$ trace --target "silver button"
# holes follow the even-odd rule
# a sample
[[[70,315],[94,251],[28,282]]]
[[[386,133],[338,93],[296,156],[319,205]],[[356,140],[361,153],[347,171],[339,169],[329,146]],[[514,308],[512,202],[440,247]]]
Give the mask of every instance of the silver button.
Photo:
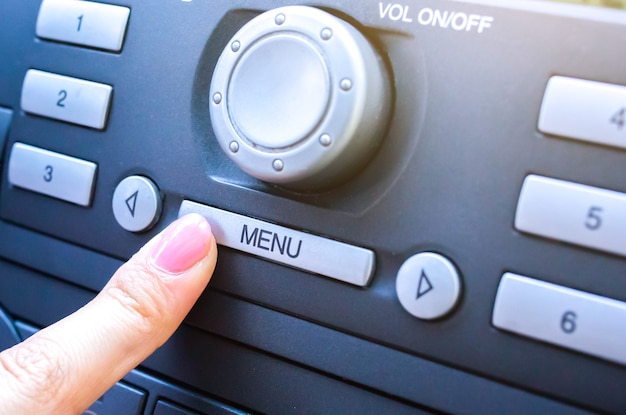
[[[14,143],[9,159],[8,174],[9,184],[83,206],[90,206],[97,167],[95,163],[82,160],[21,143]]]
[[[501,329],[620,363],[626,365],[626,303],[522,276],[506,272],[501,280],[496,297],[492,320],[494,326]]]
[[[384,134],[390,110],[390,84],[382,61],[365,37],[350,24],[322,10],[305,6],[287,6],[263,13],[249,22],[235,34],[220,56],[213,75],[210,92],[212,102],[210,108],[211,120],[219,145],[240,168],[258,179],[295,188],[321,188],[343,181],[366,163],[376,149]],[[275,160],[282,160],[278,169]]]
[[[22,109],[27,112],[89,127],[97,129],[105,128],[113,88],[107,85],[31,69],[27,72],[22,89],[21,102]]]
[[[626,255],[626,194],[579,184],[534,175],[530,175],[525,179],[520,196],[515,217],[515,228],[521,231],[574,244],[622,255]]]
[[[159,192],[154,182],[147,178],[142,176],[129,176],[120,182],[115,189],[112,200],[112,207],[115,219],[121,227],[130,232],[141,232],[150,229],[157,221],[161,212],[161,200]]]
[[[439,254],[427,252],[414,255],[405,261],[397,274],[396,283],[396,293],[401,304],[407,312],[418,318],[428,320],[440,318],[449,313],[459,300],[461,292],[461,282],[457,271],[453,264],[446,258]]]
[[[42,38],[118,52],[122,49],[127,24],[130,12],[130,8],[87,1],[65,0],[43,0],[39,12],[36,28],[36,35]]]
[[[369,285],[374,269],[375,257],[373,251],[287,228],[185,200],[180,206],[179,217],[189,213],[197,213],[203,215],[211,224],[217,243],[235,249],[286,265],[363,287]]]
[[[624,148],[626,148],[626,87],[622,86],[559,76],[555,76],[549,80],[543,100],[538,126],[539,130],[545,133]]]

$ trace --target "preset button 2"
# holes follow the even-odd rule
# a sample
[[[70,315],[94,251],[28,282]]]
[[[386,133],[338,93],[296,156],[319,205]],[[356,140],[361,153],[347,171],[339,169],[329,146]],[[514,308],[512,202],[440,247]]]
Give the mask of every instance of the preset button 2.
[[[242,251],[292,267],[363,287],[369,284],[374,271],[375,255],[370,250],[276,225],[189,201],[183,201],[179,211],[179,217],[189,213],[199,213],[209,221],[218,244]]]
[[[107,85],[32,69],[26,73],[22,90],[21,102],[22,109],[27,112],[97,129],[105,129],[113,88]]]

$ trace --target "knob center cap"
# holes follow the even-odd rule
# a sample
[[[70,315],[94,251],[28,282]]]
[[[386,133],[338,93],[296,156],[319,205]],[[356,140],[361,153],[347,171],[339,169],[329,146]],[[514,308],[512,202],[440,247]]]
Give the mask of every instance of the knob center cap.
[[[288,33],[280,33],[263,38],[250,47],[237,63],[234,69],[229,83],[228,112],[234,126],[242,136],[253,144],[270,149],[278,149],[290,147],[304,139],[318,126],[326,111],[330,97],[330,83],[327,67],[320,53],[305,37]]]

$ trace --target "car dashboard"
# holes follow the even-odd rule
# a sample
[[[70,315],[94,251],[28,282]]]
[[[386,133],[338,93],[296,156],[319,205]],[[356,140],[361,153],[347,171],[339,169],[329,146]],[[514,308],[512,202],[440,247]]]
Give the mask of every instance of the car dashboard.
[[[445,0],[291,2],[275,0],[148,0],[5,0],[0,3],[0,315],[0,348],[8,347],[88,303],[124,261],[180,215],[199,212],[210,222],[220,249],[217,270],[209,286],[173,337],[90,408],[93,414],[163,415],[265,413],[369,413],[543,414],[624,413],[626,409],[626,247],[626,57],[626,5],[623,1]]]

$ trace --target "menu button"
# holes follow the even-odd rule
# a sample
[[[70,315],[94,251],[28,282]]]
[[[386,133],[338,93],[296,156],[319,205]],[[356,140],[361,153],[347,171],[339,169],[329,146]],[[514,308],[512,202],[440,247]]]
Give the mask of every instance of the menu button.
[[[179,217],[192,212],[201,214],[209,221],[218,244],[289,266],[328,277],[362,287],[368,286],[373,274],[375,258],[374,253],[370,250],[258,220],[189,201],[183,201],[179,211]]]

